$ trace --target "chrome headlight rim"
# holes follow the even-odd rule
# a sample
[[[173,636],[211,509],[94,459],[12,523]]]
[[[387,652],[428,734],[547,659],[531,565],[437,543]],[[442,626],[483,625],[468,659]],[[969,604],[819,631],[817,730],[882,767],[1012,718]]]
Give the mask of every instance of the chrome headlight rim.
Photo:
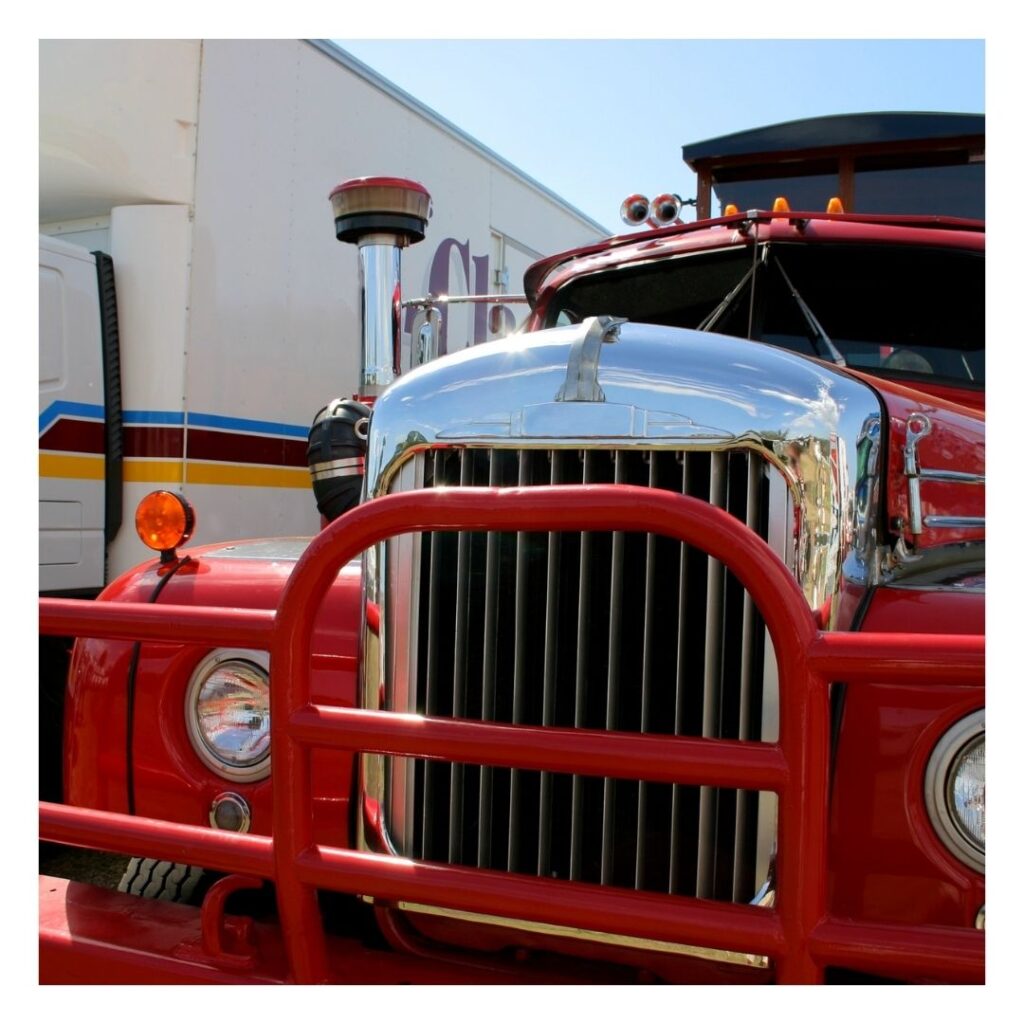
[[[957,769],[963,758],[985,740],[985,709],[980,709],[959,720],[944,733],[933,750],[926,769],[924,791],[926,805],[930,821],[943,844],[959,861],[981,874],[985,874],[985,848],[963,826],[953,808],[953,787]]]
[[[269,745],[265,755],[250,764],[234,764],[220,757],[208,742],[200,724],[198,711],[199,697],[203,686],[214,672],[231,662],[243,663],[248,669],[254,669],[262,676],[269,691],[269,654],[264,651],[249,649],[218,649],[209,653],[196,667],[186,688],[184,712],[186,728],[193,750],[204,766],[224,780],[238,782],[257,782],[269,777],[271,770],[271,759]]]

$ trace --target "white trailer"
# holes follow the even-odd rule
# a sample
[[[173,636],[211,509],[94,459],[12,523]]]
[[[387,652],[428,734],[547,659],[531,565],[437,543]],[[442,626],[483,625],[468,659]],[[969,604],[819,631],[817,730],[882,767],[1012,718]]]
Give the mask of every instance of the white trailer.
[[[328,193],[342,179],[388,172],[424,182],[438,204],[428,243],[409,249],[403,271],[405,295],[516,292],[525,267],[540,254],[580,245],[608,232],[601,226],[329,42],[311,41],[43,41],[40,46],[40,437],[40,590],[49,593],[87,593],[146,555],[129,523],[138,498],[157,487],[186,493],[198,510],[198,539],[310,534],[319,524],[305,463],[305,437],[315,411],[332,398],[357,391],[359,371],[359,300],[354,247],[338,245],[331,232]],[[506,331],[512,317],[469,305],[449,308],[441,340],[442,351],[486,341],[499,322]],[[98,299],[96,250],[111,255],[117,321]],[[112,425],[113,377],[120,376],[121,423]],[[403,324],[408,347],[413,310]]]

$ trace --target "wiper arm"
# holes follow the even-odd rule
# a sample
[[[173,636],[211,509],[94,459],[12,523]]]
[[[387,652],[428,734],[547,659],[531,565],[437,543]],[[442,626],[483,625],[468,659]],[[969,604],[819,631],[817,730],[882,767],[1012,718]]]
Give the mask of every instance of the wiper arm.
[[[847,366],[846,360],[829,337],[809,307],[793,285],[776,255],[775,264],[798,307],[815,336],[815,343],[820,355],[823,347],[828,358],[838,366]]]
[[[700,331],[711,331],[717,323],[731,307],[737,297],[753,277],[757,267],[757,262],[754,262],[740,280],[711,313],[695,328]],[[764,262],[766,252],[766,247],[761,250],[759,261]]]

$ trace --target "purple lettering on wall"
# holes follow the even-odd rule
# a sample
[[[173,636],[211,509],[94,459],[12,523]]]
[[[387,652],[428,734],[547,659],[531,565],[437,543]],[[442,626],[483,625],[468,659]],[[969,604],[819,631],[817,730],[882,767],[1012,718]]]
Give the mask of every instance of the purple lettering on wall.
[[[473,256],[475,276],[474,294],[481,295],[488,295],[489,287],[488,273],[489,269],[489,256]],[[487,310],[485,304],[477,302],[474,306],[472,345],[479,344],[487,340]]]
[[[469,240],[461,242],[454,238],[445,238],[437,246],[431,260],[428,276],[428,291],[432,295],[486,294],[488,289],[489,267],[489,256],[471,256]],[[487,340],[487,308],[482,304],[474,304],[472,345]],[[442,320],[438,343],[438,355],[445,355],[448,351],[448,310],[442,310]],[[405,311],[403,330],[406,335],[411,333],[416,310],[408,307]],[[461,265],[461,280],[453,282],[451,278],[452,251],[457,254],[457,265]],[[472,291],[470,285],[472,261]]]

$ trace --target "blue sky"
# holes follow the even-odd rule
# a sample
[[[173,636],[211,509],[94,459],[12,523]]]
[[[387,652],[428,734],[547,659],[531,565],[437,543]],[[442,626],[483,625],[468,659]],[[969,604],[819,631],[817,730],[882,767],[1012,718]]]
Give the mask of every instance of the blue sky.
[[[681,146],[726,133],[789,120],[829,114],[885,110],[985,112],[985,42],[981,39],[830,39],[624,40],[596,39],[498,40],[400,40],[334,39],[338,45],[610,229],[619,231],[618,206],[629,193],[678,192],[685,198],[695,194],[695,177],[681,161]]]

